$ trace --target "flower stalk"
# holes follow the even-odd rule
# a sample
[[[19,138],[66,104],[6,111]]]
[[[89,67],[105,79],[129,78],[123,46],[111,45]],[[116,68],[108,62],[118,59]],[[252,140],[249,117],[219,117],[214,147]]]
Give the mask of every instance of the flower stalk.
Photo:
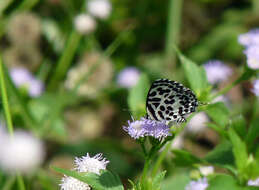
[[[5,84],[5,77],[3,69],[3,65],[1,57],[0,58],[0,77],[1,93],[2,101],[3,103],[4,113],[7,125],[8,131],[11,136],[13,136],[13,126],[10,110],[8,100],[7,92]]]

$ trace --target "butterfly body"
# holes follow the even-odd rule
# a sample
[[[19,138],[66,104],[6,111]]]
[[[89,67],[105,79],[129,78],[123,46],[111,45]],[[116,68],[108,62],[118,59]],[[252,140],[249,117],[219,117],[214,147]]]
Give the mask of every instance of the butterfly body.
[[[147,96],[146,104],[147,118],[154,120],[161,121],[165,121],[168,125],[170,122],[177,123],[181,123],[186,121],[186,116],[191,113],[195,112],[197,105],[198,107],[198,102],[196,97],[194,93],[188,88],[183,86],[182,84],[175,81],[172,81],[168,79],[158,79],[152,83]]]

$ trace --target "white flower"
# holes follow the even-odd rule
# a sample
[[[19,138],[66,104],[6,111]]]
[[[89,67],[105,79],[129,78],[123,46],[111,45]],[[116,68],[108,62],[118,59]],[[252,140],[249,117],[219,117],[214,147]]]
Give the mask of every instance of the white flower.
[[[196,134],[200,132],[206,128],[207,124],[208,121],[209,123],[209,119],[205,112],[200,112],[196,114],[191,118],[191,119],[187,125],[186,130],[186,132],[194,134]]]
[[[91,190],[91,187],[87,184],[76,179],[72,177],[68,177],[66,176],[62,178],[62,183],[59,185],[61,186],[61,190]]]
[[[96,21],[89,15],[85,14],[81,14],[77,16],[76,16],[74,20],[74,24],[77,31],[82,34],[88,34],[92,32],[96,29]]]
[[[118,85],[122,87],[130,88],[136,85],[139,79],[140,75],[140,73],[138,69],[134,67],[128,67],[124,69],[118,74],[117,81]]]
[[[28,12],[20,12],[12,15],[9,20],[8,22],[7,29],[7,33],[6,31],[7,36],[12,43],[21,47],[22,47],[35,44],[39,41],[41,33],[41,23],[39,18],[37,15],[27,11]]]
[[[41,95],[43,91],[44,87],[43,83],[39,80],[34,77],[27,69],[20,67],[16,67],[18,68],[14,68],[10,69],[10,74],[11,78],[16,86],[19,87],[26,87],[24,88],[28,89],[29,95],[33,97],[37,97]]]
[[[185,190],[206,190],[206,189],[208,186],[207,178],[203,177],[205,178],[200,179],[197,181],[192,180],[185,188]]]
[[[209,83],[214,84],[216,84],[225,80],[232,74],[232,69],[228,66],[224,64],[220,61],[216,60],[211,60],[204,64],[204,67],[206,72],[207,78]]]
[[[258,186],[259,188],[259,178],[258,178],[254,180],[249,180],[248,182],[248,186]]]
[[[102,90],[108,86],[109,86],[111,80],[113,76],[113,65],[111,61],[106,57],[102,56],[99,52],[89,52],[91,53],[86,53],[81,59],[77,65],[70,69],[67,75],[67,79],[65,82],[65,87],[69,89],[74,89],[81,80],[85,77],[87,73],[91,72],[90,76],[88,77],[87,81],[81,83],[78,89],[78,94],[82,96],[87,96],[90,98],[96,98]],[[91,69],[95,67],[96,65],[96,67],[93,72]]]
[[[110,162],[109,161],[102,157],[102,154],[98,154],[91,158],[87,152],[87,155],[80,158],[75,158],[75,165],[76,165],[75,169],[80,172],[91,172],[95,173],[99,175],[101,170],[105,170],[106,169],[106,165]]]
[[[248,47],[247,48],[244,52],[245,56],[246,54],[247,60],[247,64],[249,68],[254,69],[259,69],[259,45],[252,45]]]
[[[112,8],[110,3],[109,0],[90,0],[87,5],[89,13],[94,16],[101,19],[106,19],[109,15],[111,11],[111,7]]]
[[[257,96],[259,97],[259,79],[255,80],[253,82],[253,87],[251,91]]]
[[[204,176],[206,176],[210,174],[214,173],[214,167],[212,166],[201,166],[200,168],[199,166],[200,173]]]
[[[42,162],[44,158],[44,148],[42,142],[38,139],[34,137],[30,134],[24,131],[15,131],[13,136],[12,138],[8,136],[2,143],[0,147],[0,166],[5,170],[11,173],[17,171],[19,171],[23,173],[29,173],[36,169]]]

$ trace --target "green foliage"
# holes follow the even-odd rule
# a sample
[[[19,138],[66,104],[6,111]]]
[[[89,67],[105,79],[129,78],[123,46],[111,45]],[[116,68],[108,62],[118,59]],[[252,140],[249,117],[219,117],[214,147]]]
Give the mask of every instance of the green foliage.
[[[231,124],[230,125],[237,133],[242,139],[244,139],[247,133],[246,127],[246,123],[245,118],[241,115],[240,115],[236,117],[231,120]]]
[[[210,117],[213,121],[221,127],[223,128],[228,124],[229,120],[229,112],[225,105],[221,102],[219,102],[217,103],[211,104],[207,106],[205,111]]]
[[[161,190],[161,184],[164,179],[166,172],[167,171],[165,171],[158,173],[154,178],[146,179],[148,180],[144,182],[146,183],[142,183],[139,181],[137,181],[135,185],[130,179],[129,181],[132,187],[131,189],[134,190]]]
[[[183,173],[180,173],[180,174],[173,176],[171,176],[164,181],[162,187],[163,190],[170,190],[174,189],[181,190],[185,190],[185,186],[190,182],[190,178],[187,174]]]
[[[248,157],[247,149],[245,144],[236,133],[232,128],[229,128],[228,133],[230,140],[233,146],[233,153],[235,158],[235,162],[238,169],[240,173],[242,173],[244,169],[245,166],[247,165]]]
[[[193,166],[194,164],[201,163],[206,163],[203,160],[184,150],[176,150],[178,149],[171,151],[174,153],[174,157],[173,159],[174,163],[178,166],[185,166],[185,167],[189,166]]]
[[[219,190],[217,189],[224,190],[230,190],[228,189],[239,190],[244,189],[244,187],[241,187],[237,182],[234,177],[227,175],[223,174],[220,174],[216,175],[212,178],[209,181],[210,186],[206,189],[211,190]]]
[[[163,172],[157,174],[154,178],[153,180],[152,178],[152,189],[156,190],[160,190],[162,188],[160,187],[163,180],[165,176],[166,172],[167,171],[163,171]]]
[[[233,161],[234,163],[234,157],[232,151],[232,145],[229,141],[225,141],[215,147],[212,151],[209,152],[204,158],[208,163],[232,170],[233,171],[234,166]]]
[[[254,146],[255,146],[254,142],[255,140],[259,135],[259,129],[258,125],[259,121],[259,118],[257,118],[253,120],[250,125],[248,131],[246,135],[245,140],[249,148],[253,147]]]
[[[132,112],[133,116],[137,117],[137,118],[144,115],[145,111],[146,98],[147,96],[150,84],[149,80],[146,74],[142,74],[140,77],[138,82],[137,85],[130,90],[128,98],[128,103],[129,107]]]
[[[191,89],[193,89],[197,96],[204,99],[207,95],[209,87],[205,71],[203,67],[199,66],[196,64],[191,60],[186,57],[177,49],[176,50],[177,54],[180,59],[182,67],[183,67],[185,75],[191,87]]]
[[[259,154],[258,139],[259,135],[258,98],[251,93],[252,80],[258,79],[258,70],[249,68],[243,50],[248,47],[242,47],[238,41],[238,36],[258,25],[258,0],[244,1],[237,2],[233,0],[223,1],[208,0],[188,1],[179,0],[161,1],[110,0],[112,11],[107,19],[97,18],[86,10],[87,1],[33,0],[0,0],[0,127],[1,145],[5,147],[3,135],[11,135],[18,130],[25,130],[38,138],[45,146],[45,160],[30,177],[19,173],[12,175],[0,167],[0,189],[45,189],[50,190],[57,189],[61,177],[55,178],[45,166],[46,163],[63,164],[63,159],[95,153],[104,152],[110,162],[108,166],[119,174],[123,182],[130,178],[131,190],[185,190],[186,185],[192,180],[190,170],[203,165],[211,165],[217,167],[214,174],[207,176],[209,184],[208,190],[255,190],[259,187],[247,187],[247,180],[259,178]],[[126,103],[136,120],[146,114],[145,106],[147,94],[152,80],[158,78],[172,78],[190,87],[195,93],[200,103],[209,103],[205,106],[199,106],[198,111],[204,111],[211,119],[206,125],[210,128],[197,134],[184,133],[182,141],[188,145],[190,141],[196,144],[188,151],[183,149],[171,151],[172,140],[188,123],[172,126],[172,136],[166,139],[142,138],[134,143],[132,139],[127,138],[122,128],[129,116],[122,111]],[[90,185],[92,189],[100,189],[121,190],[129,184],[123,184],[117,174],[105,170],[99,175],[91,173],[80,173],[55,167],[54,170],[76,178]],[[209,84],[205,70],[201,64],[214,59],[221,60],[233,69],[233,76],[217,84]],[[46,88],[39,97],[32,97],[29,92],[30,82],[19,86],[9,71],[16,67],[22,67],[28,70],[35,79],[40,79]],[[133,88],[119,88],[116,80],[121,70],[128,67],[136,67],[142,74]],[[83,35],[77,30],[75,18],[80,14],[91,14],[96,30]],[[12,23],[14,17],[21,13],[30,14],[30,19],[21,23]],[[228,96],[230,106],[226,106],[223,102],[212,103],[221,95]],[[80,88],[96,91],[96,95],[91,96],[80,94]],[[91,53],[96,54],[98,62],[86,59]],[[79,117],[80,110],[87,110],[85,114],[94,115],[91,119],[84,115]],[[207,154],[202,157],[195,156],[197,152],[206,150]],[[100,81],[109,72],[110,81]],[[30,28],[31,20],[35,19],[39,23]],[[110,74],[108,68],[102,67],[106,61],[110,63]],[[84,69],[76,71],[77,65],[84,64]],[[235,92],[229,90],[239,85]],[[142,153],[139,149],[137,143],[141,143]],[[9,134],[1,129],[6,127]],[[79,82],[72,84],[78,78]],[[175,58],[176,54],[180,64]],[[169,156],[168,151],[174,155]],[[190,122],[190,117],[186,120]]]

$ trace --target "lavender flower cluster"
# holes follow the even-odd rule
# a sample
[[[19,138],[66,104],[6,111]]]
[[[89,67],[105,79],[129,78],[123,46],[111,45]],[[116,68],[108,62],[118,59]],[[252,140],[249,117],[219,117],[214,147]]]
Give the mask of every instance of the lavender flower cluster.
[[[255,29],[253,29],[246,33],[240,35],[238,39],[239,43],[245,47],[244,54],[246,55],[247,59],[247,64],[249,68],[254,69],[259,69],[259,28]]]
[[[254,69],[259,69],[259,28],[255,28],[257,29],[253,29],[248,32],[244,34],[241,34],[238,39],[239,43],[245,47],[244,54],[246,55],[247,59],[247,64],[249,68]],[[258,79],[253,81],[253,87],[251,91],[257,96],[259,97],[259,81]]]
[[[167,137],[167,136],[171,136],[170,129],[170,128],[166,123],[162,121],[158,121],[147,119],[143,117],[139,120],[128,121],[128,126],[123,126],[123,128],[131,137],[135,139],[139,139],[140,137],[151,136],[155,138],[160,140]]]

